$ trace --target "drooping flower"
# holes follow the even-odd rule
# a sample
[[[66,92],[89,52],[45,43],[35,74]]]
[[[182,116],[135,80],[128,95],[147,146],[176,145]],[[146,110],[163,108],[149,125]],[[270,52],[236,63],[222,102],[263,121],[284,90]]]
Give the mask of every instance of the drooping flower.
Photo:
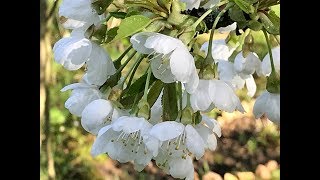
[[[186,89],[190,94],[195,90],[198,84],[199,79],[194,62],[194,58],[189,52],[187,48],[181,40],[168,36],[159,33],[147,32],[138,33],[131,37],[130,41],[135,49],[140,53],[153,55],[152,59],[150,59],[152,71],[154,76],[164,82],[169,83],[179,81],[186,84]]]
[[[85,75],[87,79],[90,84],[99,85],[103,85],[108,78],[116,72],[116,70],[112,60],[105,50],[100,46],[94,43],[92,43],[92,50],[87,62],[87,71]]]
[[[271,64],[269,52],[264,58],[261,64],[261,69],[259,69],[258,74],[258,75],[263,76],[269,76],[271,73],[272,67],[271,69]],[[276,46],[278,47],[272,48],[272,55],[275,68],[276,71],[279,75],[280,73],[280,46]]]
[[[235,58],[234,63],[232,63],[228,61],[220,61],[218,64],[218,68],[219,78],[224,81],[230,83],[236,89],[241,89],[246,85],[248,91],[248,95],[252,98],[256,91],[256,85],[254,79],[252,75],[255,71],[259,69],[261,63],[256,54],[250,52],[247,57],[243,57],[243,55],[241,51]]]
[[[68,100],[65,103],[65,107],[69,110],[71,114],[81,117],[82,112],[87,105],[91,102],[95,100],[99,99],[103,97],[103,95],[99,90],[97,86],[92,85],[88,84],[84,79],[83,82],[71,84],[67,86],[60,90],[63,92],[68,90],[72,90],[72,93]]]
[[[259,118],[264,114],[272,121],[278,124],[280,124],[280,94],[269,93],[268,91],[265,91],[257,98],[253,108],[253,112],[256,118]]]
[[[108,153],[111,158],[117,160],[122,163],[133,161],[136,170],[141,171],[151,160],[153,156],[153,152],[145,146],[145,142],[144,135],[146,135],[152,126],[150,123],[143,118],[134,117],[126,116],[121,116],[121,117],[112,122],[111,124],[101,128],[91,150],[91,154],[94,156],[104,153]]]
[[[53,48],[54,56],[55,61],[60,64],[64,66],[67,70],[71,70],[71,71],[79,69],[83,66],[88,59],[91,53],[92,48],[92,44],[90,40],[86,38],[85,39],[84,32],[82,32],[82,33],[74,31],[75,32],[72,32],[70,37],[67,37],[63,38],[56,42]]]
[[[235,51],[236,47],[232,47],[227,44],[225,39],[218,39],[212,41],[212,57],[216,62],[221,61],[228,61],[229,58],[232,54]],[[218,32],[222,34],[223,33],[228,33],[231,31],[235,30],[237,26],[236,22],[234,22],[234,23],[225,27],[222,27],[218,28]],[[208,52],[208,50],[209,42],[205,42],[201,47],[201,49],[199,50],[205,51],[206,55]]]
[[[215,80],[203,80],[201,79],[199,83],[198,87],[194,93],[190,95],[190,100],[192,108],[196,111],[198,110],[203,111],[209,111],[213,109],[215,107],[221,110],[229,112],[232,112],[236,110],[243,112],[245,111],[239,99],[232,88],[230,84],[229,86],[225,81],[221,80],[213,79]]]
[[[60,20],[64,28],[71,29],[81,28],[85,27],[87,28],[83,28],[86,30],[90,25],[99,23],[100,19],[99,16],[92,6],[91,4],[91,0],[63,0],[60,6],[59,10],[59,14]]]
[[[113,75],[116,71],[113,63],[110,57],[104,49],[100,46],[95,43],[91,42],[89,39],[85,38],[83,31],[77,31],[73,30],[70,37],[62,38],[55,44],[53,48],[54,54],[54,58],[56,62],[62,65],[69,70],[76,70],[82,67],[86,62],[88,71],[85,76],[89,84],[97,85],[101,85],[107,80],[109,76]]]
[[[186,126],[180,123],[173,121],[167,121],[154,125],[149,132],[150,135],[156,138],[159,142],[159,153],[153,158],[156,160],[156,164],[166,172],[176,178],[182,178],[193,179],[193,167],[191,155],[195,155],[196,159],[200,159],[203,156],[205,149],[215,150],[217,144],[216,135],[221,136],[221,130],[219,125],[216,121],[205,116],[201,116],[203,117],[201,123],[194,126],[189,124]]]
[[[100,129],[105,126],[111,124],[112,120],[118,119],[121,116],[126,115],[126,112],[115,107],[112,104],[109,100],[102,99],[98,99],[93,101],[86,106],[82,112],[81,123],[82,127],[87,131],[95,135],[97,135]]]

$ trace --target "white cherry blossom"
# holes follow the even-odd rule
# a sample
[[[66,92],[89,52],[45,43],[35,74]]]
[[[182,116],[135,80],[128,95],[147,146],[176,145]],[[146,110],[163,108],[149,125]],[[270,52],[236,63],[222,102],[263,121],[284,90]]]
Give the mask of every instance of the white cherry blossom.
[[[265,91],[257,98],[253,108],[253,112],[256,118],[260,118],[264,113],[267,117],[267,118],[274,122],[278,124],[280,124],[280,94],[269,93],[268,91]]]

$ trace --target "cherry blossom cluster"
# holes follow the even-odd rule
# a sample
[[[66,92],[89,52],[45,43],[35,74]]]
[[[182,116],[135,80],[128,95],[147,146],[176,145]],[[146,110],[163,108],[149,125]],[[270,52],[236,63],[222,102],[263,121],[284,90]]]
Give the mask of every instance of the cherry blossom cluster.
[[[132,162],[137,171],[142,171],[153,159],[159,168],[173,177],[178,178],[194,179],[193,158],[200,159],[204,154],[205,150],[215,150],[217,146],[217,137],[221,137],[221,130],[219,124],[216,120],[205,115],[205,113],[215,109],[231,113],[235,111],[246,112],[235,91],[246,88],[248,96],[253,97],[256,93],[257,88],[254,77],[267,78],[266,90],[257,98],[252,111],[257,119],[264,115],[275,123],[280,124],[280,44],[274,47],[270,47],[270,43],[266,35],[269,51],[261,61],[252,48],[252,35],[242,31],[242,36],[234,41],[231,36],[240,29],[237,22],[217,28],[215,33],[223,34],[228,38],[215,40],[210,37],[208,41],[203,43],[196,47],[194,40],[198,33],[197,27],[202,22],[204,15],[197,19],[191,17],[192,25],[183,27],[179,19],[187,16],[180,10],[174,11],[183,4],[186,10],[203,8],[220,12],[237,5],[233,1],[205,0],[173,0],[168,4],[157,4],[159,11],[169,7],[169,11],[153,12],[164,24],[162,28],[147,28],[157,23],[150,23],[144,28],[129,35],[131,47],[134,52],[123,65],[120,60],[112,60],[102,45],[107,42],[94,40],[91,33],[104,25],[109,18],[107,10],[102,13],[98,10],[109,1],[73,0],[63,0],[59,9],[60,21],[64,28],[72,30],[70,36],[63,38],[56,42],[53,48],[55,61],[68,70],[75,71],[85,66],[85,73],[79,83],[69,84],[60,91],[73,90],[64,106],[75,116],[81,117],[81,125],[88,132],[97,136],[90,151],[93,156],[106,153],[111,158],[123,163]],[[145,68],[146,73],[132,84],[132,79],[128,80],[129,74],[134,78],[136,68]],[[134,61],[133,65],[124,76],[122,71],[129,61]],[[142,60],[147,60],[147,67],[138,66]],[[124,98],[133,100],[128,106],[124,104]],[[210,32],[213,36],[215,25]],[[138,3],[128,0],[128,4]],[[137,52],[139,58],[133,58]]]

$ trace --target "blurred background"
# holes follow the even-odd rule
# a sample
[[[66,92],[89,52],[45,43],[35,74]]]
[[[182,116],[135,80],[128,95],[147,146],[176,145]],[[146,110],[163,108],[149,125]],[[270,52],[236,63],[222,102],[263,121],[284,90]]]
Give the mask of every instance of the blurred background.
[[[130,163],[121,164],[111,159],[106,155],[100,155],[94,159],[90,154],[90,149],[95,137],[87,132],[81,127],[80,119],[70,114],[64,105],[71,92],[59,92],[63,87],[69,84],[78,82],[82,77],[84,70],[68,71],[54,62],[52,50],[53,44],[63,37],[69,36],[70,32],[60,27],[58,14],[59,0],[40,0],[40,22],[41,26],[40,43],[41,48],[40,59],[40,173],[40,180],[66,179],[89,180],[117,180],[132,179],[147,180],[174,179],[165,174],[152,162],[141,172],[136,172]],[[246,89],[237,92],[247,113],[229,113],[214,111],[207,114],[211,117],[217,118],[222,128],[222,136],[218,141],[218,148],[213,152],[209,151],[198,161],[194,161],[195,171],[195,179],[212,180],[219,180],[224,179],[229,180],[280,179],[280,133],[279,128],[265,118],[257,120],[253,117],[252,110],[255,98],[259,96],[265,87],[266,82],[265,78],[258,78],[256,82],[258,87],[256,95],[252,98],[248,97]],[[114,42],[104,47],[114,61],[129,45],[128,39]],[[263,34],[259,32],[253,32],[257,53],[261,60],[267,54],[267,50]],[[120,24],[120,20],[111,18],[108,24],[109,29]],[[198,40],[203,42],[207,39],[208,35],[202,35]],[[272,8],[279,14],[279,5]],[[213,38],[222,38],[217,36]]]

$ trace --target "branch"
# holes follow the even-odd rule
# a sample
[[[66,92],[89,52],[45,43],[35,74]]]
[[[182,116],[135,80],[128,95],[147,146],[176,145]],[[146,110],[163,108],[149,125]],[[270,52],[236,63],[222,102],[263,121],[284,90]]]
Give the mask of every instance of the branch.
[[[48,15],[47,17],[46,15],[45,21],[48,21],[52,16],[53,15],[56,8],[57,4],[59,0],[55,0],[53,5]]]

